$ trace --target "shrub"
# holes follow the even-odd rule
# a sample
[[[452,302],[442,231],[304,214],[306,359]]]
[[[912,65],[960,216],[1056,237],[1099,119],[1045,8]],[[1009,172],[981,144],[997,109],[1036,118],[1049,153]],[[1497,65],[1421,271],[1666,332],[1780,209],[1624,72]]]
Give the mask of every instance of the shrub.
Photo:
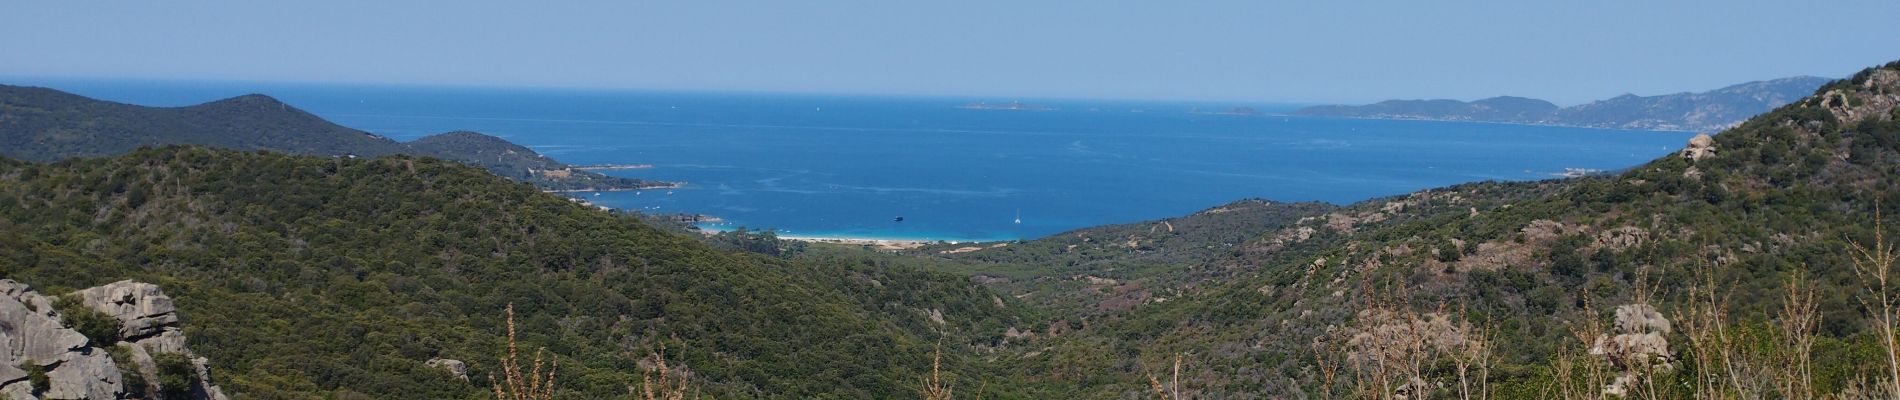
[[[185,355],[176,353],[155,354],[154,357],[162,398],[173,399],[187,398],[196,380],[195,367]]]
[[[121,322],[116,318],[83,305],[77,296],[66,296],[60,298],[56,303],[56,309],[60,312],[62,323],[85,336],[97,347],[108,347],[120,340]]]
[[[112,359],[115,365],[119,365],[123,373],[122,387],[128,398],[150,398],[147,394],[151,392],[149,385],[145,378],[143,369],[133,361],[131,344],[120,344],[116,346],[106,348],[107,353]]]
[[[46,373],[45,367],[31,360],[24,360],[17,367],[26,372],[29,381],[31,385],[31,390],[33,394],[38,395],[42,393],[50,387],[50,380]]]

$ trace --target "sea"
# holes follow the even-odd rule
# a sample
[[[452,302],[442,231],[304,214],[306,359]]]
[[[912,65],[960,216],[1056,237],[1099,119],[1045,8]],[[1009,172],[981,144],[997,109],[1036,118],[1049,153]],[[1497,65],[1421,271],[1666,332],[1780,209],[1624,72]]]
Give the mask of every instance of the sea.
[[[1320,118],[1283,115],[1301,105],[1263,103],[896,96],[168,81],[16,79],[8,83],[46,86],[106,100],[153,106],[183,106],[249,93],[266,94],[340,124],[403,141],[448,131],[469,130],[498,136],[574,165],[651,165],[647,168],[602,171],[607,174],[682,183],[675,189],[567,194],[607,207],[638,212],[703,214],[723,220],[701,225],[706,229],[772,229],[784,236],[961,241],[1030,239],[1084,227],[1180,216],[1245,198],[1343,204],[1466,182],[1554,179],[1567,171],[1613,171],[1631,167],[1679,149],[1692,133],[1618,130],[1462,122]],[[995,105],[1019,102],[1032,110],[966,108],[975,101]],[[1253,113],[1225,113],[1244,106]]]

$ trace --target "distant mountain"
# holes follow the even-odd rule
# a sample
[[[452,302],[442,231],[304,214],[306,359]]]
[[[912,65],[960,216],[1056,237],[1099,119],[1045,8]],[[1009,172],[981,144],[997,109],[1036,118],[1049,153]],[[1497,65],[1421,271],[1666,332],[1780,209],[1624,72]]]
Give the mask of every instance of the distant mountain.
[[[1501,96],[1469,102],[1445,99],[1431,100],[1389,100],[1365,106],[1349,106],[1339,105],[1307,107],[1294,112],[1300,115],[1369,118],[1488,121],[1517,121],[1547,118],[1559,109],[1556,105],[1542,100],[1518,97]]]
[[[1826,78],[1803,76],[1745,83],[1706,92],[1647,96],[1625,95],[1571,107],[1558,107],[1546,101],[1519,97],[1497,97],[1468,102],[1453,100],[1391,100],[1363,106],[1327,105],[1295,110],[1295,115],[1359,118],[1440,120],[1521,123],[1628,129],[1695,131],[1715,131],[1735,126],[1745,119],[1802,98],[1830,80]]]
[[[78,157],[102,157],[122,154],[138,148],[171,145],[198,145],[252,151],[261,150],[303,155],[377,157],[395,154],[411,154],[441,158],[483,167],[496,174],[552,190],[608,190],[667,185],[660,182],[615,177],[574,169],[519,145],[475,132],[452,132],[405,143],[336,124],[267,96],[252,94],[185,107],[148,107],[93,99],[48,88],[0,85],[0,157],[46,162]]]
[[[1628,94],[1559,110],[1553,120],[1555,124],[1612,128],[1666,130],[1711,131],[1733,127],[1746,119],[1800,99],[1813,93],[1815,89],[1831,81],[1826,78],[1805,76],[1744,83],[1702,93],[1682,93],[1647,97]]]

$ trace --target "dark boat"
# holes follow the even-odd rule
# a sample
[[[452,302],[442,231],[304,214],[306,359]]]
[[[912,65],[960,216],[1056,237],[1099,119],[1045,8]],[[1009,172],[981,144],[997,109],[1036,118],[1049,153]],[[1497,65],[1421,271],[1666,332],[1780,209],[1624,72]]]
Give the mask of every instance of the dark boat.
[[[902,222],[906,219],[902,216],[898,216],[893,219],[893,222]]]

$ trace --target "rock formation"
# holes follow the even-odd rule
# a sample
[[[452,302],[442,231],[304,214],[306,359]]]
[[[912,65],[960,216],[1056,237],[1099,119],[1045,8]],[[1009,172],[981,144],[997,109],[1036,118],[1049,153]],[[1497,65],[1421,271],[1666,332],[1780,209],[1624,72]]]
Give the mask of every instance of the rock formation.
[[[198,375],[195,387],[188,389],[194,399],[226,399],[221,389],[212,383],[207,359],[197,356],[186,347],[186,338],[181,329],[172,300],[155,285],[127,280],[75,292],[86,306],[116,318],[121,322],[121,344],[129,347],[138,372],[145,376],[147,382],[157,383],[155,356],[161,354],[181,354],[190,359]]]
[[[27,285],[9,280],[0,280],[0,338],[5,343],[6,353],[0,356],[0,392],[13,399],[110,399],[120,397],[122,377],[111,358],[101,349],[89,346],[90,342],[84,335],[63,325],[54,305],[54,298],[33,292]],[[46,378],[44,387],[38,387],[21,367],[30,363],[43,369]]]
[[[449,373],[453,376],[463,381],[468,381],[467,372],[467,366],[465,362],[453,359],[435,358],[425,361],[425,366],[441,369]]]
[[[150,385],[159,382],[154,354],[180,354],[190,358],[197,371],[197,382],[187,391],[191,399],[221,400],[227,397],[211,382],[207,358],[195,357],[187,348],[172,301],[154,285],[130,281],[122,281],[73,293],[83,306],[116,318],[120,323],[120,339],[112,343],[100,343],[65,325],[52,297],[33,292],[27,285],[10,280],[0,280],[0,342],[4,342],[6,352],[0,355],[0,395],[10,399],[117,399],[159,388],[126,388],[125,373],[141,374]],[[125,348],[130,355],[129,360],[116,361],[105,349],[115,346]],[[45,372],[43,386],[20,367],[36,365]],[[130,362],[130,369],[119,363]]]
[[[1712,137],[1706,134],[1698,134],[1690,139],[1688,146],[1680,151],[1680,155],[1693,161],[1698,161],[1704,158],[1714,156],[1716,152]]]
[[[1636,384],[1643,374],[1670,370],[1674,364],[1666,336],[1672,332],[1672,324],[1651,305],[1638,303],[1619,306],[1615,311],[1615,319],[1612,331],[1598,337],[1589,353],[1602,358],[1624,371],[1602,390],[1605,395],[1622,396],[1626,395],[1630,385]]]

